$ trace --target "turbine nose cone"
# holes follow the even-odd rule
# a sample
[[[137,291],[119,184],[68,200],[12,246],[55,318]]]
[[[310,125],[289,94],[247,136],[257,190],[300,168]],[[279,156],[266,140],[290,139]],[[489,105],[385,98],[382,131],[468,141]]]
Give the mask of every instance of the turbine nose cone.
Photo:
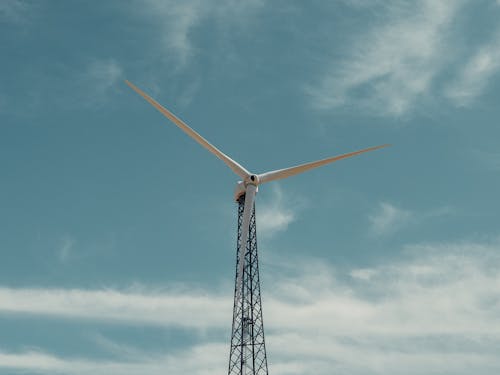
[[[253,174],[246,179],[245,183],[247,184],[251,184],[256,186],[259,185],[260,181],[257,175]]]

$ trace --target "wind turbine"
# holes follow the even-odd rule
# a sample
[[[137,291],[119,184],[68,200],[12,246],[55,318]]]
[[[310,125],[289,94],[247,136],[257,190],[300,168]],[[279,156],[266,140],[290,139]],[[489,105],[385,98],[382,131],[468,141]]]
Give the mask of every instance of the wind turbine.
[[[255,219],[254,206],[255,198],[259,185],[293,176],[336,161],[389,146],[388,144],[376,146],[291,167],[258,174],[252,173],[215,147],[175,115],[133,84],[127,80],[125,84],[129,86],[189,136],[221,160],[237,175],[242,179],[236,183],[235,200],[240,203],[238,226],[237,263],[233,320],[233,333],[230,360],[229,374],[237,374],[246,375],[248,370],[254,375],[267,373],[267,361],[266,357],[263,332],[262,313],[260,303],[260,288],[258,280],[258,268],[253,270],[245,264],[250,258],[256,263],[257,256],[256,249]],[[261,336],[262,342],[256,343],[254,337],[255,321],[260,319],[260,327],[256,336]],[[258,301],[254,302],[253,297],[249,299],[244,297],[245,290],[252,294],[256,288],[259,294],[255,296]],[[237,343],[233,343],[235,331],[242,330]],[[248,287],[244,285],[246,268],[247,281],[256,285]],[[263,350],[263,354],[258,350],[254,349],[258,344]],[[255,315],[253,309],[257,309],[256,319],[249,319]],[[235,325],[236,319],[241,314],[241,320]],[[253,229],[251,241],[249,241],[249,232]],[[255,363],[256,357],[260,357],[260,363]],[[256,275],[257,281],[252,280],[252,275]],[[237,355],[237,359],[233,360],[233,354]],[[250,357],[246,351],[252,351]],[[238,352],[233,353],[233,347]],[[251,339],[245,338],[250,335]]]

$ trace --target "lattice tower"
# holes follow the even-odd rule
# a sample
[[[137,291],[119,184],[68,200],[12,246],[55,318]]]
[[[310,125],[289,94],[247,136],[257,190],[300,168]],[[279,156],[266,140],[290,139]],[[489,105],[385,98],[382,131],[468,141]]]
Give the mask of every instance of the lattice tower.
[[[245,260],[243,271],[242,292],[237,294],[237,285],[235,281],[234,303],[231,342],[228,375],[268,375],[268,371],[264,335],[264,329],[260,288],[257,247],[256,223],[255,218],[255,204],[251,216],[248,240],[246,245]],[[239,251],[245,195],[242,195],[238,200],[238,226],[236,272],[236,281],[239,267]]]

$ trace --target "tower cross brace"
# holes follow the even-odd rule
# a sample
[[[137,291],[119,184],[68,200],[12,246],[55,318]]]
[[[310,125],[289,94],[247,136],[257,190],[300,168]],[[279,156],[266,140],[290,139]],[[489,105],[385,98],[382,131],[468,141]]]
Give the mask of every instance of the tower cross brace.
[[[235,282],[233,316],[228,375],[268,375],[267,361],[264,334],[258,262],[255,211],[255,204],[252,210],[247,244],[240,244],[245,196],[243,195],[238,198],[238,225],[236,271],[236,280],[238,279],[239,261],[239,246],[246,245],[244,268],[243,267],[242,290],[239,294],[237,290],[237,282]]]

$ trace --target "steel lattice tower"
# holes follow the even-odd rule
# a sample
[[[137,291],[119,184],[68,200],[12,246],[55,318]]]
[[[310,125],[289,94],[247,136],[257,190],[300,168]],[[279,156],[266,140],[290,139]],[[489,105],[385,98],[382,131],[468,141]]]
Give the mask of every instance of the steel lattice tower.
[[[233,314],[231,342],[228,375],[267,375],[268,371],[264,335],[258,263],[255,209],[254,204],[251,217],[248,240],[246,246],[242,285],[242,292],[238,294],[236,280],[235,285],[235,292]],[[236,272],[238,274],[239,256],[239,249],[245,198],[243,194],[238,200],[238,226]]]

